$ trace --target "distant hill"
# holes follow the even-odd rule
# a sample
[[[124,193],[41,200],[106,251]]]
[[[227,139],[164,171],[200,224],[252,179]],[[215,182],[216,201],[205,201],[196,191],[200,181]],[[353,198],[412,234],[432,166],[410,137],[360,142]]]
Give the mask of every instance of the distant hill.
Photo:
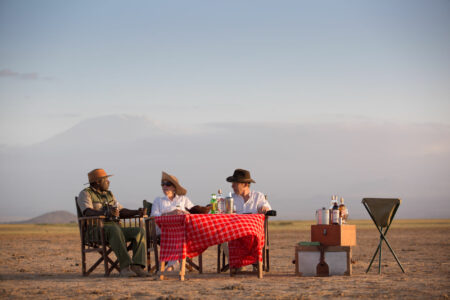
[[[77,216],[67,211],[53,211],[55,212],[50,212],[28,220],[17,222],[14,223],[27,224],[54,224],[73,223],[77,222]]]

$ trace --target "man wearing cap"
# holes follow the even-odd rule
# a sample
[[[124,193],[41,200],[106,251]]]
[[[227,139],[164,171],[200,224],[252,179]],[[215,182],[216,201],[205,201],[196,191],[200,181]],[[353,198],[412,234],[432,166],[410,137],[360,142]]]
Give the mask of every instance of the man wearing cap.
[[[261,213],[263,214],[272,209],[271,208],[263,193],[251,190],[250,189],[250,184],[255,182],[251,177],[249,171],[242,169],[236,169],[232,176],[227,177],[226,181],[232,183],[232,187],[234,191],[233,195],[234,203],[236,207],[236,214],[255,213]]]
[[[145,230],[139,227],[130,227],[124,228],[112,221],[107,221],[104,226],[106,238],[119,261],[120,272],[120,276],[124,277],[143,276],[148,274],[142,270],[146,264],[146,253]],[[81,191],[77,200],[77,204],[84,216],[99,216],[104,215],[112,217],[129,217],[137,215],[143,215],[143,211],[141,208],[137,210],[130,210],[122,207],[118,202],[110,190],[108,190],[110,182],[108,178],[113,175],[109,175],[102,169],[95,169],[88,173],[88,177],[90,186]],[[128,254],[126,242],[131,240],[133,252],[133,258]]]

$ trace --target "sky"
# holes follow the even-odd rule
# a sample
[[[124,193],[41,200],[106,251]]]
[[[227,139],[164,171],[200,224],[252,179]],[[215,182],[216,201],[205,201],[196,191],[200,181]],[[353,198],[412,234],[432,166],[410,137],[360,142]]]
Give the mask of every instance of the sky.
[[[103,1],[16,1],[0,0],[0,149],[23,149],[49,140],[88,120],[111,115],[132,115],[179,128],[198,128],[211,123],[236,124],[306,124],[347,124],[347,128],[368,123],[391,127],[396,132],[399,127],[438,126],[435,142],[447,137],[450,119],[450,1],[405,0],[391,1]],[[449,151],[446,143],[435,146],[448,163]],[[416,136],[410,134],[409,144]],[[444,188],[441,197],[449,190]]]

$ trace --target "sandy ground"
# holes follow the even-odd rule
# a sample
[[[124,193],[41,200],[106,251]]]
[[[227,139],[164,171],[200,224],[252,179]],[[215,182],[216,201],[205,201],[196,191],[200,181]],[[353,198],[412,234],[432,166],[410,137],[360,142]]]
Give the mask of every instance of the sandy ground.
[[[293,264],[295,244],[300,241],[307,241],[311,238],[308,230],[271,230],[271,269],[261,280],[250,274],[229,277],[229,273],[216,274],[216,247],[209,248],[204,254],[204,274],[188,273],[186,281],[180,282],[175,274],[162,281],[157,281],[155,277],[143,278],[119,278],[117,271],[108,278],[103,277],[101,266],[89,277],[81,277],[79,236],[77,231],[73,230],[65,233],[48,235],[46,228],[36,233],[7,234],[0,231],[0,299],[19,299],[32,297],[42,299],[84,298],[93,299],[211,299],[215,298],[236,299],[302,299],[335,298],[347,299],[362,298],[448,299],[450,292],[450,226],[433,227],[421,226],[414,228],[392,228],[387,237],[406,270],[404,275],[387,249],[383,247],[382,274],[377,275],[377,263],[367,275],[365,271],[376,247],[378,239],[377,230],[368,227],[357,229],[357,245],[353,249],[353,276],[311,277],[296,277]],[[95,254],[90,254],[90,261],[94,260]]]

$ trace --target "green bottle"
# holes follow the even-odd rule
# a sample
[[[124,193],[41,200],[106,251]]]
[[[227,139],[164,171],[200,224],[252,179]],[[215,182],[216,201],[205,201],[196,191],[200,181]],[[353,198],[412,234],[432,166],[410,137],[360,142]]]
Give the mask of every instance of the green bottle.
[[[210,213],[212,214],[216,214],[217,212],[217,203],[216,194],[211,194],[211,199],[210,203],[211,205],[211,209]]]

